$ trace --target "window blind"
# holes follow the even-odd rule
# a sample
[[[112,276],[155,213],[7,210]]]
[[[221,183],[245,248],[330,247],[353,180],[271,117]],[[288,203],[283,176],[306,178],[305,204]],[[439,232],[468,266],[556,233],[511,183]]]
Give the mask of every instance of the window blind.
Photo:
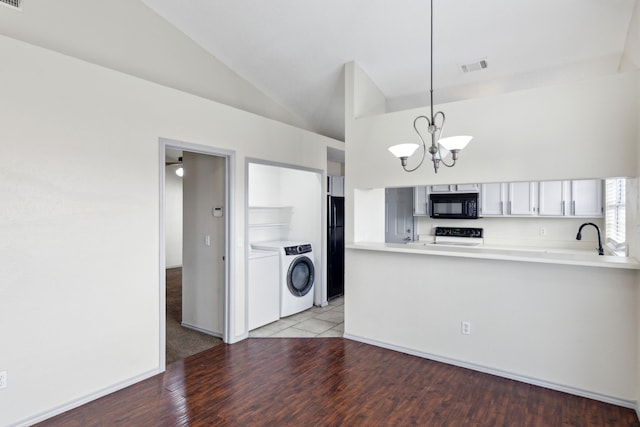
[[[606,224],[606,241],[610,248],[618,255],[626,255],[626,244],[625,227],[626,213],[625,200],[626,180],[623,178],[606,179],[606,212],[605,216]]]

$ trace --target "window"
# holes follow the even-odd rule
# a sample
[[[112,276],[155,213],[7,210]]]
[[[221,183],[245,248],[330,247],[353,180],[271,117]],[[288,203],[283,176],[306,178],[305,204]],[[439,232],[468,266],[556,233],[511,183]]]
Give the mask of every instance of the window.
[[[625,220],[626,215],[625,200],[626,179],[622,178],[606,179],[606,242],[609,248],[617,255],[622,256],[626,256]]]

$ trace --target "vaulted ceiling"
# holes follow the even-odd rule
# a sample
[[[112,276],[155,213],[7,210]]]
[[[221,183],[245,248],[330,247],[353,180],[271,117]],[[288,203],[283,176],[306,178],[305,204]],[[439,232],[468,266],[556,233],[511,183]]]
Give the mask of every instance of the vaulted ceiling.
[[[304,120],[313,131],[339,139],[344,139],[344,107],[343,64],[354,60],[365,70],[387,98],[387,110],[392,111],[427,105],[429,82],[429,2],[425,0],[332,0],[322,1],[300,0],[189,0],[142,0],[150,7],[241,76]],[[638,64],[630,64],[625,55],[637,34],[631,31],[638,0],[434,0],[434,18],[433,79],[435,104],[566,82],[618,72],[626,67],[638,68]],[[463,64],[476,64],[481,60],[485,60],[488,68],[466,73],[461,70]]]

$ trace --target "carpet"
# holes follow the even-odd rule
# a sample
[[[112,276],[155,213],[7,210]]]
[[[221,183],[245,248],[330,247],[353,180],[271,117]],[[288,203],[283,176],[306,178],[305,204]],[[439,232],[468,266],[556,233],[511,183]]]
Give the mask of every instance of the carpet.
[[[182,268],[171,268],[166,270],[166,365],[213,347],[222,343],[222,339],[181,326],[182,316]]]

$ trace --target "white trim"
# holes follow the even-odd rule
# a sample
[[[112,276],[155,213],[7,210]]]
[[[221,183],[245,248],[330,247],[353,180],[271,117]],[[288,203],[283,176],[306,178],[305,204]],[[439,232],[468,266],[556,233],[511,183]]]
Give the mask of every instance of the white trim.
[[[91,394],[85,396],[81,398],[57,407],[29,418],[10,425],[11,426],[29,426],[41,422],[68,411],[79,407],[93,401],[113,393],[162,373],[161,369],[155,369],[115,384]]]
[[[435,361],[497,376],[545,388],[612,404],[636,410],[640,420],[640,414],[637,402],[606,395],[538,379],[496,369],[472,363],[419,351],[362,337],[345,333],[344,338],[376,346]]]
[[[159,335],[158,364],[160,372],[164,372],[166,368],[166,226],[165,195],[166,167],[165,163],[166,153],[166,144],[160,140],[159,149],[159,240]]]
[[[181,322],[181,326],[185,327],[185,328],[189,329],[209,335],[221,338],[223,337],[223,334],[218,333],[207,330],[190,324],[185,322]]]

